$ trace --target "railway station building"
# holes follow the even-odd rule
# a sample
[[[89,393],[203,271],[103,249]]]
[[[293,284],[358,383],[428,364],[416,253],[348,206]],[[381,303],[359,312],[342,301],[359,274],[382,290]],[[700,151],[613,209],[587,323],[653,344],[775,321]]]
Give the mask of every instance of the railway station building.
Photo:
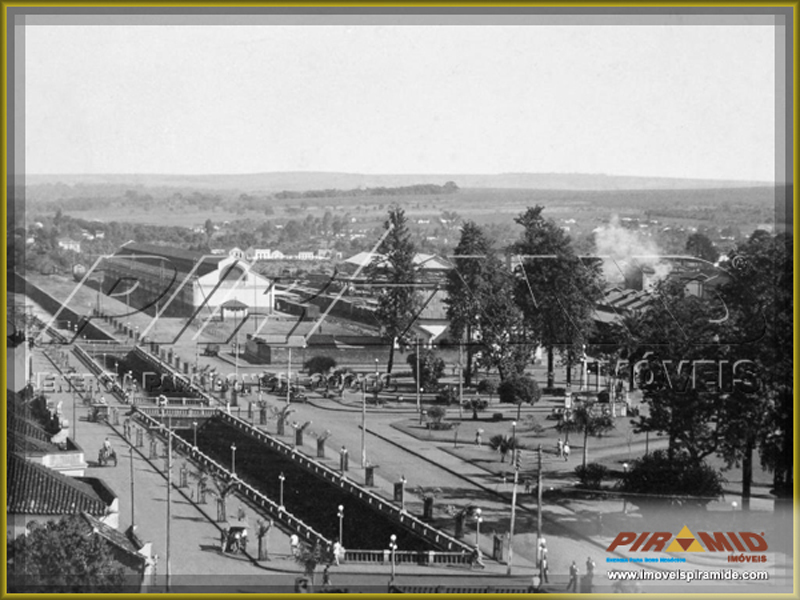
[[[271,280],[257,273],[249,262],[237,257],[212,255],[162,245],[127,242],[112,256],[103,261],[103,293],[151,315],[163,311],[163,316],[187,318],[196,313],[204,318],[214,314],[222,318],[225,304],[245,305],[250,313],[270,314],[273,310],[275,293]]]

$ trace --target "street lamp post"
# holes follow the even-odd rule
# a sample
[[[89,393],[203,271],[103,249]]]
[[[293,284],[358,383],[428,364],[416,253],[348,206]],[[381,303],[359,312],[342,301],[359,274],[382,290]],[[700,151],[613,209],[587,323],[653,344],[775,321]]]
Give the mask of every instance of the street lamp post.
[[[235,476],[236,473],[235,468],[236,446],[234,442],[231,446],[232,456],[232,474]]]
[[[395,578],[396,570],[396,554],[397,547],[396,540],[397,538],[395,534],[390,535],[391,564],[391,582],[393,582]]]
[[[281,472],[278,478],[280,483],[279,509],[282,510],[284,509],[284,485],[285,477],[283,473]]]
[[[480,556],[480,547],[479,543],[480,529],[480,525],[482,521],[482,510],[479,508],[475,509],[476,532],[476,536],[475,540],[476,550]]]
[[[416,374],[417,382],[416,380],[417,395],[416,402],[417,406],[417,410],[420,414],[420,425],[422,422],[421,395],[422,389],[420,384],[421,382],[420,372],[419,341],[419,336],[415,337],[416,347]]]
[[[623,494],[623,513],[625,514],[627,511],[627,498],[624,494],[624,491]],[[627,474],[629,469],[629,464],[625,461],[622,466],[623,466],[623,471],[626,479]]]
[[[193,428],[193,445],[194,449],[197,449],[197,430],[198,424],[195,420],[192,424]]]
[[[343,524],[344,508],[343,504],[338,506],[338,511],[337,515],[339,520],[339,542],[343,547]]]
[[[377,406],[378,402],[379,382],[379,359],[375,357],[375,385],[374,389],[375,405]]]
[[[287,375],[287,388],[286,403],[288,406],[291,402],[291,369],[292,351],[291,346],[288,350]]]
[[[365,390],[366,386],[366,379],[362,379],[362,402],[361,435],[361,464],[362,468],[366,468],[367,463],[366,450],[366,394]]]

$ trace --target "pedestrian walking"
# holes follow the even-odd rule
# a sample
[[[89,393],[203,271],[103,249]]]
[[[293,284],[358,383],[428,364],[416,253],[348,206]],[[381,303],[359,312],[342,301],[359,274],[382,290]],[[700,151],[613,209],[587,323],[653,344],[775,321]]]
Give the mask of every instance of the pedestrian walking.
[[[563,448],[563,452],[564,460],[567,461],[569,460],[570,452],[570,447],[568,443],[564,443]]]
[[[559,458],[563,457],[564,451],[564,443],[561,439],[560,436],[557,441],[557,453]]]
[[[542,558],[540,565],[540,581],[544,583],[549,583],[549,564],[547,559],[546,552]]]
[[[477,447],[481,447],[482,443],[482,438],[481,433],[482,435],[482,429],[478,429],[476,432],[475,441],[475,443]]]
[[[571,588],[573,592],[577,592],[577,588],[579,571],[575,561],[572,561],[569,571],[570,577],[569,582],[566,589],[568,592]]]
[[[337,539],[333,546],[334,563],[338,566],[340,565],[340,559],[342,552],[342,546],[339,540]]]
[[[525,494],[530,494],[531,492],[531,480],[526,478],[525,483]]]
[[[595,566],[596,566],[595,562],[593,561],[591,557],[587,557],[586,566],[587,576],[591,577],[592,576],[593,576]]]
[[[296,534],[292,534],[290,538],[291,552],[293,556],[297,556],[299,549],[299,538]]]
[[[331,584],[329,569],[330,565],[326,565],[323,571],[323,576],[322,583],[323,587],[329,587]]]

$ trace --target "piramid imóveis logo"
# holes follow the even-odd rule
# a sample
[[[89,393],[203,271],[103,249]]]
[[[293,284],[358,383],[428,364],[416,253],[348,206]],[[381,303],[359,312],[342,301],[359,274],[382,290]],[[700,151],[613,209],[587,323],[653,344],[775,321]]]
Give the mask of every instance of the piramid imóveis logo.
[[[671,553],[700,552],[761,553],[767,551],[769,547],[763,533],[747,532],[724,532],[716,531],[712,532],[698,531],[696,536],[685,524],[676,536],[669,532],[620,532],[607,548],[607,552],[619,551],[636,552],[667,552]],[[766,562],[766,557],[762,555],[757,557],[748,556],[738,560],[728,562]]]

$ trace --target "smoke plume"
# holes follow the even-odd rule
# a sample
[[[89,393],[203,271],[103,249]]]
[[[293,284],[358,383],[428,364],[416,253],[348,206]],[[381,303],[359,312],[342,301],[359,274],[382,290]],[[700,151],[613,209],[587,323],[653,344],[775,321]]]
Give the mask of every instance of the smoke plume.
[[[614,215],[609,223],[594,229],[596,254],[603,257],[603,273],[609,284],[641,289],[650,287],[654,282],[668,276],[672,266],[661,259],[661,252],[657,244],[637,230],[623,227],[618,216]],[[638,284],[631,281],[638,281]]]

